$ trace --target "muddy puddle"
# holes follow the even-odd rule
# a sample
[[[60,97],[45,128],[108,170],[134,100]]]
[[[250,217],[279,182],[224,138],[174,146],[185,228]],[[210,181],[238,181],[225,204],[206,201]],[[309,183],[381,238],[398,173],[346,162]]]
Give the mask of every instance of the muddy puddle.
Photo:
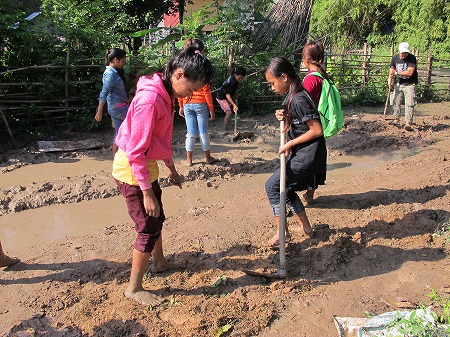
[[[10,213],[1,217],[1,236],[3,241],[8,243],[8,251],[19,256],[19,252],[33,246],[47,244],[52,241],[82,234],[92,234],[107,227],[130,222],[122,196],[114,196],[109,198],[84,201],[62,205],[57,204],[16,213]],[[195,214],[232,195],[243,188],[250,190],[259,188],[263,189],[264,183],[270,175],[268,172],[258,174],[239,174],[225,180],[220,177],[212,177],[207,180],[196,181],[186,184],[183,189],[171,186],[164,187],[163,201],[165,211],[168,216],[175,216],[181,212],[191,212]],[[94,158],[87,156],[76,158],[59,160],[39,164],[29,165],[4,175],[0,182],[1,188],[20,185],[25,186],[37,180],[42,181],[63,177],[80,176],[92,174],[99,171],[109,172],[111,167],[111,161],[108,153],[103,156]],[[370,171],[377,167],[403,158],[411,154],[404,151],[378,152],[373,151],[357,156],[342,156],[336,157],[328,163],[328,183],[357,176]]]

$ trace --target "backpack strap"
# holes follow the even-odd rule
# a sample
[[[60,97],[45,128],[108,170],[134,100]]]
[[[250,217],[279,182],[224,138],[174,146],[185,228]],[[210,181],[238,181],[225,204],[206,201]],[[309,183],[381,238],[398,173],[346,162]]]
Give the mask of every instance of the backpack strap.
[[[307,74],[306,75],[305,77],[309,76],[313,75],[311,76],[316,76],[321,78],[324,79],[323,75],[319,72],[317,71],[312,72]]]

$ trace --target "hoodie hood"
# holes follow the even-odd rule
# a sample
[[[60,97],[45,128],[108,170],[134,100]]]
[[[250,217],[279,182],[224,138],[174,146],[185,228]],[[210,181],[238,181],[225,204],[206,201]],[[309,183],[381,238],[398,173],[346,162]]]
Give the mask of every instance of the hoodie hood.
[[[173,101],[165,88],[162,79],[162,74],[157,72],[150,76],[144,76],[140,77],[136,87],[137,88],[136,93],[137,94],[142,91],[152,92],[158,94],[163,99],[166,104],[171,105]]]

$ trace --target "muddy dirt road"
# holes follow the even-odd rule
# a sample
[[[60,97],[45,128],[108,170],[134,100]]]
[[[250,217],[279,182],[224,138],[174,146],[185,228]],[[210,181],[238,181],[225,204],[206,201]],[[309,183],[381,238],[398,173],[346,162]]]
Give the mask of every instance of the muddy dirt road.
[[[33,144],[19,151],[3,153],[0,169],[0,238],[7,253],[21,258],[20,264],[0,271],[0,335],[5,336],[197,336],[283,336],[338,337],[333,321],[333,315],[363,317],[367,313],[378,314],[395,309],[401,297],[413,305],[427,302],[430,289],[443,290],[449,286],[450,156],[450,102],[419,105],[414,132],[410,132],[391,126],[380,116],[381,108],[347,108],[345,130],[328,141],[328,175],[326,184],[318,189],[316,202],[306,209],[317,235],[311,240],[288,218],[293,237],[287,246],[288,277],[283,280],[264,279],[244,274],[243,269],[277,271],[279,258],[278,251],[263,246],[274,233],[274,223],[264,190],[264,182],[277,166],[278,126],[273,117],[241,118],[238,130],[254,132],[254,138],[237,141],[219,131],[221,120],[214,121],[211,129],[212,152],[222,160],[215,165],[206,165],[199,146],[194,154],[194,167],[183,166],[179,161],[184,158],[184,127],[178,126],[174,135],[175,158],[179,172],[185,177],[182,190],[168,184],[162,167],[163,202],[167,218],[163,232],[165,252],[169,260],[184,265],[185,269],[154,275],[149,272],[145,286],[168,300],[158,308],[144,308],[122,297],[128,280],[134,231],[123,201],[111,178],[110,134],[88,135],[104,141],[104,148],[63,153],[40,153]]]

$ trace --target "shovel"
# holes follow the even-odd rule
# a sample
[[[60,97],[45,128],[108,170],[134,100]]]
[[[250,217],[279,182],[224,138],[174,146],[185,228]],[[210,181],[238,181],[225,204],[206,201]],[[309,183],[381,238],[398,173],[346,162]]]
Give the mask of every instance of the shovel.
[[[244,270],[245,273],[249,275],[254,276],[264,277],[268,279],[272,278],[281,279],[285,278],[287,276],[286,265],[286,249],[285,245],[286,213],[285,211],[286,207],[286,192],[285,188],[286,180],[286,162],[285,153],[283,152],[280,156],[280,215],[279,238],[279,253],[280,259],[279,268],[276,273],[268,273],[260,272],[249,270]],[[284,124],[285,124],[284,120],[280,122],[280,146],[283,146],[285,143]]]
[[[252,131],[245,131],[241,132],[240,130],[238,133],[237,128],[237,120],[238,110],[234,111],[234,132],[232,140],[235,141],[241,140],[244,139],[252,139],[254,136],[254,132]]]
[[[386,120],[386,114],[387,112],[390,99],[391,91],[391,84],[389,84],[388,87],[387,95],[386,99],[385,104],[383,115]]]

